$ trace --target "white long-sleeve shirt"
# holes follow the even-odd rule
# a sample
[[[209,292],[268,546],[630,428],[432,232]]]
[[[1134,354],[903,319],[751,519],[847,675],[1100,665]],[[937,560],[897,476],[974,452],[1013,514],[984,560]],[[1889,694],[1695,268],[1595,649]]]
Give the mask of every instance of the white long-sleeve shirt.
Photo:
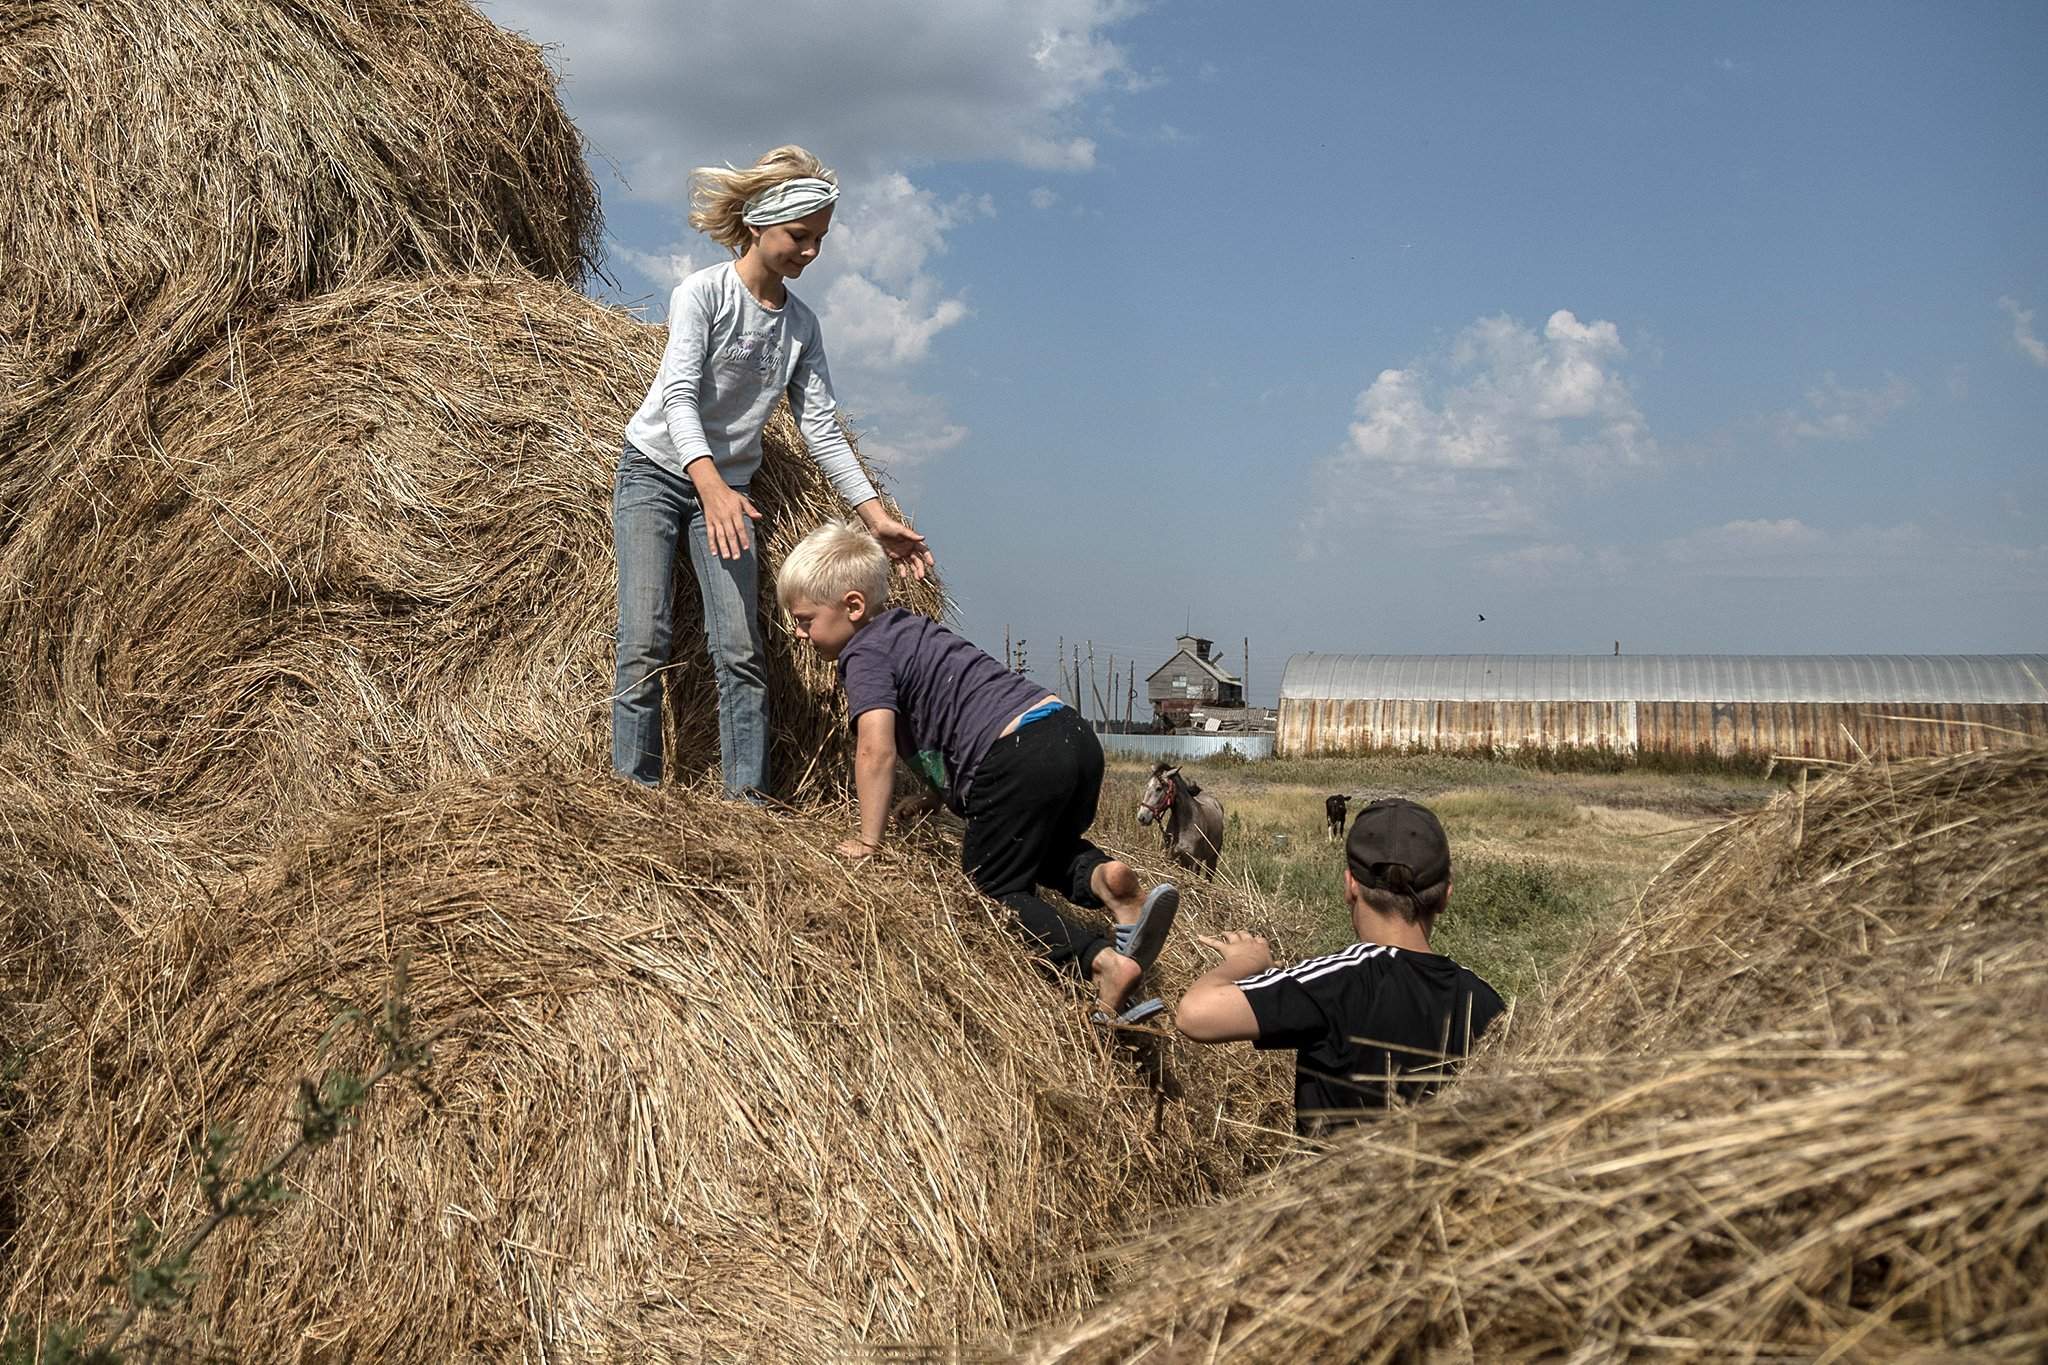
[[[761,433],[777,399],[786,393],[812,458],[851,507],[877,496],[839,426],[817,318],[793,293],[779,310],[766,308],[753,298],[729,261],[693,274],[675,289],[670,300],[669,337],[657,375],[626,430],[627,440],[650,458],[680,476],[691,461],[709,455],[728,486],[749,484],[762,459]]]

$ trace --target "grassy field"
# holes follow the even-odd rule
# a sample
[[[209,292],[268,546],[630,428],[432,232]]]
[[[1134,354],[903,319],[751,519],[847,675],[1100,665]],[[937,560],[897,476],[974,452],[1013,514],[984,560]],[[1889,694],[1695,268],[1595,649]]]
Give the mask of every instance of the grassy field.
[[[1506,995],[1536,987],[1591,922],[1626,909],[1660,866],[1706,829],[1769,798],[1775,786],[1755,776],[1714,772],[1544,772],[1505,762],[1440,756],[1189,763],[1184,770],[1223,802],[1229,820],[1218,878],[1252,886],[1279,906],[1278,923],[1243,926],[1272,936],[1282,961],[1327,952],[1353,940],[1341,893],[1341,847],[1327,841],[1323,799],[1341,791],[1358,803],[1396,794],[1426,803],[1440,815],[1452,840],[1455,892],[1432,944],[1482,974]],[[1151,764],[1112,758],[1096,827],[1098,837],[1136,849],[1148,848],[1154,835],[1136,826],[1135,809]]]

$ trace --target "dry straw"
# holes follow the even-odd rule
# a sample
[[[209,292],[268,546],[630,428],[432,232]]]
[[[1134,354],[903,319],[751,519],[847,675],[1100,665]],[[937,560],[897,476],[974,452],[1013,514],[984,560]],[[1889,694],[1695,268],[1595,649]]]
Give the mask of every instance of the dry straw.
[[[1529,1041],[1532,1057],[1655,1051],[1751,1038],[1771,1028],[1813,1029],[1849,1043],[1882,1034],[1897,1022],[1886,1010],[1867,1018],[1849,1003],[1868,1005],[1898,979],[1966,979],[1972,971],[2020,983],[2048,966],[2039,931],[2048,912],[2048,751],[2036,744],[2010,753],[1972,753],[1929,764],[1868,764],[1811,784],[1803,778],[1771,806],[1695,844],[1663,872],[1619,934],[1594,939],[1567,967]]]
[[[1395,1115],[1224,1203],[1159,1227],[1115,1252],[1128,1283],[1099,1307],[1031,1339],[1031,1358],[1048,1361],[1721,1360],[1737,1361],[2040,1360],[2048,1344],[2048,1162],[2038,1138],[2048,1120],[2048,751],[2038,748],[1847,770],[1708,837],[1655,883],[1630,919],[1586,952],[1540,1008],[1528,1009],[1440,1100]]]
[[[72,474],[38,501],[0,555],[0,631],[11,643],[0,669],[0,700],[30,728],[73,735],[100,786],[166,817],[216,829],[229,818],[259,822],[373,792],[412,789],[443,776],[605,763],[615,600],[609,493],[624,422],[657,363],[662,334],[559,286],[530,280],[449,278],[358,285],[286,308],[215,348],[156,396],[141,440],[75,447]],[[830,696],[832,677],[791,634],[773,602],[772,569],[804,531],[847,509],[810,461],[784,409],[770,425],[754,498],[763,509],[777,785],[795,797],[830,789],[844,764],[844,719]],[[693,579],[679,566],[676,660],[668,675],[671,753],[686,775],[716,761],[715,699]],[[906,606],[933,615],[944,606],[936,581],[899,587]]]
[[[332,999],[369,1007],[406,952],[420,1027],[441,1032],[430,1074],[438,1107],[398,1090],[374,1100],[361,1128],[297,1173],[298,1200],[264,1226],[234,1225],[206,1249],[194,1314],[237,1359],[793,1361],[834,1359],[861,1338],[968,1337],[1082,1306],[1097,1289],[1083,1254],[1132,1220],[1228,1190],[1274,1149],[1270,1137],[1218,1119],[1257,1108],[1268,1071],[1212,1052],[1170,1062],[1179,1099],[1167,1100],[1085,1023],[1085,1001],[1038,971],[959,875],[914,851],[851,868],[826,853],[834,826],[755,811],[691,793],[649,794],[603,779],[525,777],[443,785],[406,800],[363,806],[234,880],[164,908],[131,948],[106,957],[90,1000],[31,1061],[18,1234],[0,1269],[0,1315],[75,1317],[109,1298],[96,1279],[116,1263],[120,1228],[138,1211],[175,1226],[198,1210],[197,1145],[209,1124],[238,1124],[253,1155],[284,1145],[295,1077],[319,1072]]]
[[[540,50],[455,0],[0,0],[0,181],[9,196],[0,236],[0,533],[66,469],[51,398],[66,395],[73,415],[97,423],[144,399],[146,387],[264,308],[353,281],[401,274],[516,269],[576,282],[599,244],[598,196]]]

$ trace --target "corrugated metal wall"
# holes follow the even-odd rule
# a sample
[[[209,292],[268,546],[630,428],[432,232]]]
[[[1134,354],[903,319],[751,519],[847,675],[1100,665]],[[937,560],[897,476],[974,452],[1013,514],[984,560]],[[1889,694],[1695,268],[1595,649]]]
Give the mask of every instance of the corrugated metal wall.
[[[1285,757],[1373,750],[1509,751],[1567,747],[1677,756],[1802,756],[1848,761],[1862,753],[1906,757],[1997,747],[2048,737],[2048,706],[2028,704],[1764,702],[1481,701],[1297,698],[1281,697],[1276,751]]]

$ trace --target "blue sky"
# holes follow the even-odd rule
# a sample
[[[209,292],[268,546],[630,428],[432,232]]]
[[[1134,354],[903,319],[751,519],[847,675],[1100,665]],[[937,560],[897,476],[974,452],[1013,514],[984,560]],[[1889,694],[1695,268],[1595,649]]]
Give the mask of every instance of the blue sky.
[[[570,111],[600,154],[617,300],[661,320],[672,281],[721,257],[683,224],[687,168],[798,140],[839,169],[846,194],[824,257],[797,290],[821,313],[840,398],[936,552],[969,636],[999,651],[1006,628],[1028,639],[1040,674],[1058,636],[1154,667],[1185,624],[1252,659],[1251,698],[1271,702],[1288,652],[1760,652],[2037,651],[2048,639],[2048,7],[2037,5],[1230,5],[1202,0],[796,0],[766,10],[733,0],[677,8],[644,0],[500,0],[486,12],[552,48]]]

